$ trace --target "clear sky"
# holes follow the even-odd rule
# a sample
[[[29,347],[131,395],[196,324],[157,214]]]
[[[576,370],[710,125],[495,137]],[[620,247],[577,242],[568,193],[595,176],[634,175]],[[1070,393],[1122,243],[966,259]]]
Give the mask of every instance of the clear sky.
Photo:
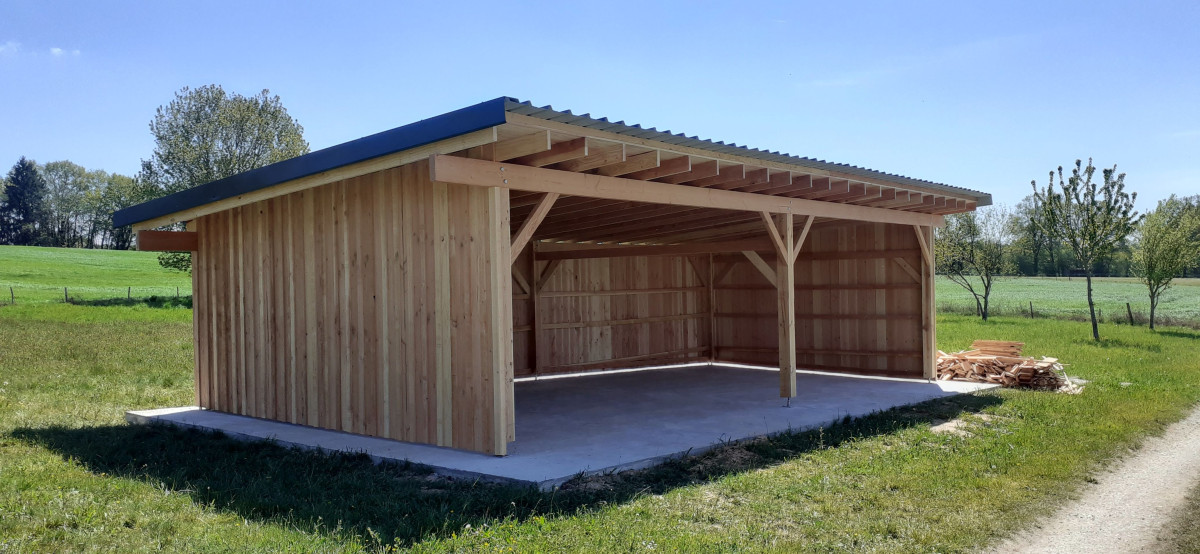
[[[228,91],[251,95],[265,88],[280,96],[315,150],[507,94],[543,105],[720,140],[892,172],[990,192],[999,203],[1014,204],[1030,192],[1030,179],[1044,183],[1049,169],[1091,156],[1101,166],[1119,165],[1142,210],[1171,193],[1200,195],[1200,2],[946,2],[479,2],[88,2],[5,0],[0,6],[0,163],[5,169],[23,155],[44,163],[65,158],[89,168],[133,174],[154,147],[147,127],[156,109],[182,87],[218,83]]]

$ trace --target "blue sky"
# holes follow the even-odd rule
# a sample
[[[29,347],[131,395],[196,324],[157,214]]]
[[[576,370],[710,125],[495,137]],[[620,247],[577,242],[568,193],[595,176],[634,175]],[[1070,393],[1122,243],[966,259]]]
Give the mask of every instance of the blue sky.
[[[154,148],[147,128],[157,106],[168,103],[179,88],[213,83],[246,95],[270,88],[301,123],[314,150],[503,95],[664,129],[892,172],[990,192],[1001,203],[1014,204],[1029,192],[1031,178],[1044,182],[1049,169],[1091,156],[1101,166],[1119,165],[1143,210],[1169,194],[1200,194],[1200,2],[893,2],[609,2],[484,3],[128,2],[5,1],[0,7],[0,161],[6,169],[22,154],[42,162],[67,159],[88,167],[133,174]]]

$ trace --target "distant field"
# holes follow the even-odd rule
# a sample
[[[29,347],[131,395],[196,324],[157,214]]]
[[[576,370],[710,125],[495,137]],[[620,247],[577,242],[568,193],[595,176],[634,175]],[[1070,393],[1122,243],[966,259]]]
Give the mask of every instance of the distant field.
[[[992,313],[1000,315],[1021,315],[1027,313],[1031,301],[1036,313],[1047,315],[1083,315],[1087,314],[1086,281],[1082,278],[1043,278],[1019,277],[1000,280],[994,286],[990,303]],[[1146,287],[1134,278],[1100,278],[1093,281],[1094,297],[1105,318],[1111,316],[1118,320],[1126,319],[1126,302],[1130,303],[1136,317],[1148,315],[1149,303]],[[1157,315],[1161,317],[1200,322],[1200,279],[1176,279],[1174,286],[1166,292],[1160,302]],[[968,308],[974,310],[974,301],[966,290],[945,278],[939,278],[936,290],[937,303],[941,311],[960,311]]]
[[[173,297],[177,292],[182,296],[191,296],[191,281],[189,275],[165,269],[158,265],[156,253],[148,252],[9,246],[0,246],[0,306],[10,302],[10,286],[15,294],[17,304],[63,301],[63,286],[72,298],[85,301],[125,298],[128,292],[135,298],[154,296]]]

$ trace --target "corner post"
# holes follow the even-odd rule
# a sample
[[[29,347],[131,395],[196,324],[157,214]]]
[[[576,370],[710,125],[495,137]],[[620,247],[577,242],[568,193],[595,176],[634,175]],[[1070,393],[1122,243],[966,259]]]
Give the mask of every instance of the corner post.
[[[780,380],[780,396],[786,398],[795,397],[797,392],[796,375],[795,311],[794,258],[792,254],[793,236],[793,217],[791,213],[781,215],[783,228],[779,238],[785,248],[777,248],[776,257],[776,283],[778,302],[778,320]]]

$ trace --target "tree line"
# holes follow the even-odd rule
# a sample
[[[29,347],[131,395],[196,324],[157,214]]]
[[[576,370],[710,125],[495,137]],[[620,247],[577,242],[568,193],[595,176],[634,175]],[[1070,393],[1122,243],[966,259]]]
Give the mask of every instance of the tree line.
[[[279,97],[264,90],[252,97],[226,93],[219,85],[208,85],[196,89],[182,88],[171,102],[158,108],[149,126],[156,145],[149,158],[141,160],[141,170],[133,177],[97,170],[90,170],[69,161],[50,162],[43,165],[22,156],[0,183],[0,244],[61,247],[130,249],[135,241],[130,227],[112,228],[113,212],[142,202],[307,153],[309,149],[300,124],[288,114]],[[190,271],[190,253],[165,253],[158,258],[162,266],[183,271]]]
[[[137,179],[101,170],[90,170],[69,161],[57,161],[43,164],[21,157],[7,174],[0,188],[0,244],[61,247],[129,249],[132,245],[133,235],[129,228],[113,228],[111,216],[117,210],[154,198],[159,192]]]
[[[1087,165],[1077,159],[1068,178],[1062,166],[1051,172],[1044,188],[1032,181],[1033,192],[1014,209],[1003,206],[986,207],[977,211],[946,216],[946,225],[936,231],[935,252],[937,271],[968,291],[975,300],[977,314],[987,321],[991,294],[996,281],[1008,276],[1077,275],[1085,278],[1093,339],[1100,340],[1093,294],[1093,278],[1103,276],[1137,276],[1146,287],[1150,310],[1150,326],[1153,330],[1158,302],[1176,278],[1200,273],[1200,195],[1183,198],[1172,195],[1146,214],[1140,214],[1133,209],[1137,194],[1125,191],[1125,173],[1118,173],[1115,166],[1101,170],[1097,180],[1097,169],[1089,158]]]

